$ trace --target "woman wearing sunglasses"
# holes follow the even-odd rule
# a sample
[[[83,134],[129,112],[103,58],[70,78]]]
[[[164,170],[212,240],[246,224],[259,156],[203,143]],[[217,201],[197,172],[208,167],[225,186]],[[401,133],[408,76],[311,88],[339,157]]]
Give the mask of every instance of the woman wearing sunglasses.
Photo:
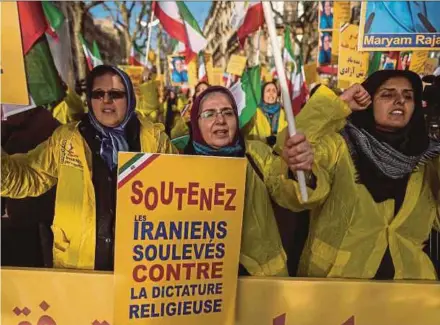
[[[145,119],[139,118],[135,113],[136,101],[132,83],[127,74],[113,66],[101,65],[92,70],[87,81],[87,102],[90,109],[88,114],[79,122],[64,125],[58,128],[49,139],[27,154],[2,155],[2,171],[1,196],[16,198],[41,195],[57,184],[55,215],[52,227],[54,238],[53,251],[54,267],[61,268],[112,270],[114,258],[114,235],[117,170],[117,156],[119,151],[177,153],[160,125],[154,125]]]
[[[246,157],[249,163],[246,180],[246,192],[240,258],[240,275],[248,274],[265,276],[280,275],[287,275],[286,259],[269,197],[266,190],[263,174],[265,170],[264,162],[259,155],[259,148],[266,145],[258,141],[245,142],[239,132],[238,123],[238,113],[235,101],[228,89],[220,86],[212,86],[203,91],[195,100],[191,110],[191,125],[190,140],[185,150],[185,154],[196,155],[230,157]]]

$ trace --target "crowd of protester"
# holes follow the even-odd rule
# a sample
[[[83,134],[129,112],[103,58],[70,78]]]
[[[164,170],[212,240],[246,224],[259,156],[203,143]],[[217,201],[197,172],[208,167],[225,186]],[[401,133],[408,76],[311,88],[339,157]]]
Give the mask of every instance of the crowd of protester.
[[[92,70],[85,85],[85,102],[75,90],[68,89],[64,100],[48,109],[40,107],[12,116],[2,123],[1,193],[2,197],[2,266],[15,266],[105,270],[114,270],[117,163],[117,151],[123,151],[245,158],[247,165],[239,275],[284,276],[373,279],[412,279],[437,280],[440,268],[438,233],[440,227],[440,142],[429,134],[422,102],[423,85],[419,76],[411,71],[386,70],[374,72],[362,85],[356,83],[339,95],[324,85],[316,85],[296,119],[299,133],[288,136],[286,117],[276,81],[265,83],[262,88],[262,99],[251,121],[240,129],[239,112],[234,97],[227,88],[202,82],[196,85],[194,93],[174,87],[155,89],[149,94],[160,104],[153,109],[145,107],[149,98],[136,98],[132,82],[126,73],[114,66],[102,65]],[[309,200],[302,201],[296,171],[305,171]],[[179,151],[170,140],[189,134],[188,143]]]

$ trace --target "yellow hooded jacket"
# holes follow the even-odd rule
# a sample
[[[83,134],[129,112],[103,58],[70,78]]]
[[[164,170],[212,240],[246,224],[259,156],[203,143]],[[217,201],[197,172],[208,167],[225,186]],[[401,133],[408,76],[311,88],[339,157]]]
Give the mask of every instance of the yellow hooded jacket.
[[[151,80],[144,83],[139,86],[140,92],[140,96],[137,101],[136,111],[138,115],[148,118],[152,123],[158,123],[160,106],[158,90],[159,85],[160,85],[159,81]]]
[[[55,215],[52,227],[54,238],[53,254],[54,258],[54,268],[94,269],[96,235],[95,196],[91,173],[92,155],[90,149],[78,130],[78,122],[60,126],[49,139],[27,154],[18,154],[10,156],[3,154],[1,158],[2,165],[1,172],[1,196],[13,198],[23,198],[29,196],[38,196],[44,193],[57,184]],[[161,125],[154,125],[146,119],[139,118],[141,125],[140,137],[142,152],[177,153],[177,151],[166,136]]]
[[[255,115],[249,123],[243,127],[243,134],[246,140],[258,140],[267,143],[266,138],[272,135],[272,131],[271,126],[267,118],[260,108],[257,108]],[[284,110],[284,107],[280,111],[280,115],[278,125],[278,134],[288,126]]]
[[[381,203],[376,203],[364,185],[356,183],[356,170],[346,143],[338,132],[345,124],[345,119],[351,112],[347,105],[325,86],[321,86],[307,104],[297,118],[297,128],[305,133],[315,150],[315,162],[313,166],[313,172],[317,179],[317,187],[313,190],[308,188],[309,198],[308,202],[303,202],[300,197],[298,183],[288,178],[288,168],[281,157],[274,158],[267,183],[271,194],[281,206],[295,211],[311,209],[310,232],[301,258],[298,275],[312,277],[355,278],[374,278],[388,245],[395,268],[395,279],[419,279],[432,280],[436,279],[435,270],[428,256],[422,251],[423,245],[433,227],[439,228],[439,219],[440,203],[434,192],[432,183],[440,181],[440,161],[438,157],[414,171],[410,177],[404,201],[398,214],[394,217],[394,200],[387,200]]]
[[[64,100],[54,107],[52,111],[52,115],[62,124],[66,124],[75,121],[79,121],[88,110],[86,105],[83,102],[80,96],[73,90],[68,87]]]
[[[263,154],[270,148],[258,141],[246,141],[246,147],[248,163],[246,178],[246,195],[245,199],[240,256],[240,262],[252,276],[288,276],[286,260],[287,262],[287,257],[283,248],[271,201],[265,184],[265,180],[269,171],[267,163],[267,159],[268,155]]]

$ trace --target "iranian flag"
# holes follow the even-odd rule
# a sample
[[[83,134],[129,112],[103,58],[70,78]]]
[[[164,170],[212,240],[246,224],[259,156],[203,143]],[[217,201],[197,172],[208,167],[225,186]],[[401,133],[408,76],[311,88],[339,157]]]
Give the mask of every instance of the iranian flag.
[[[87,43],[84,38],[80,33],[79,36],[87,62],[90,71],[91,70],[98,65],[102,65],[103,63],[98,46],[95,40],[94,42],[93,40],[92,49],[90,49]]]
[[[118,189],[122,188],[122,187],[137,175],[144,169],[154,161],[161,156],[158,154],[139,153],[133,156],[132,158],[119,168],[118,173]]]
[[[132,45],[129,60],[129,65],[136,66],[144,66],[145,64],[145,59],[138,49],[134,46],[136,45]]]
[[[301,56],[295,56],[293,51],[293,47],[292,45],[290,27],[286,26],[285,30],[284,39],[284,55],[285,63],[287,66],[290,64],[292,68],[291,69],[290,77],[288,77],[288,83],[292,101],[292,109],[295,116],[299,113],[304,103],[306,102],[308,94],[308,89],[305,80],[305,75],[303,66]]]
[[[255,114],[259,104],[261,97],[261,88],[260,65],[249,68],[246,68],[240,80],[231,87],[230,90],[233,95],[238,107],[239,120],[240,128],[246,125],[252,118]]]
[[[44,1],[42,4],[44,13],[49,26],[49,27],[46,31],[47,38],[54,61],[56,67],[63,81],[73,90],[74,85],[71,85],[69,81],[69,74],[73,73],[72,68],[71,42],[69,30],[69,26],[61,10],[60,10],[53,4],[49,1]]]
[[[166,32],[173,38],[185,44],[185,54],[187,63],[206,47],[207,41],[202,32],[197,22],[183,1],[154,1],[153,6],[154,14],[159,20]]]
[[[264,23],[264,16],[263,7],[261,1],[255,2],[242,2],[238,1],[233,3],[235,5],[233,14],[231,18],[231,24],[233,29],[237,29],[237,36],[240,43],[243,48],[247,36],[257,31]]]
[[[32,100],[36,106],[51,104],[60,100],[65,97],[65,92],[62,86],[62,82],[55,66],[46,36],[45,34],[49,27],[45,16],[43,10],[41,2],[21,1],[17,2],[19,16],[26,72],[28,86],[30,95]]]

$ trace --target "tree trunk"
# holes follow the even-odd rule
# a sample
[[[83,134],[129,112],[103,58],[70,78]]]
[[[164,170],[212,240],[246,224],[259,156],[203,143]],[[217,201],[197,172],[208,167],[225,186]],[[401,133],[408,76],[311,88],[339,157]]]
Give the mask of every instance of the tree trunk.
[[[133,41],[128,30],[129,29],[124,29],[123,33],[125,40],[125,58],[124,58],[128,65],[131,49],[132,43]]]
[[[72,38],[74,45],[74,61],[77,71],[77,77],[80,82],[84,81],[86,77],[86,63],[81,41],[78,34],[83,33],[83,23],[84,15],[83,10],[81,7],[81,3],[75,1],[71,7],[73,30],[73,38]]]

